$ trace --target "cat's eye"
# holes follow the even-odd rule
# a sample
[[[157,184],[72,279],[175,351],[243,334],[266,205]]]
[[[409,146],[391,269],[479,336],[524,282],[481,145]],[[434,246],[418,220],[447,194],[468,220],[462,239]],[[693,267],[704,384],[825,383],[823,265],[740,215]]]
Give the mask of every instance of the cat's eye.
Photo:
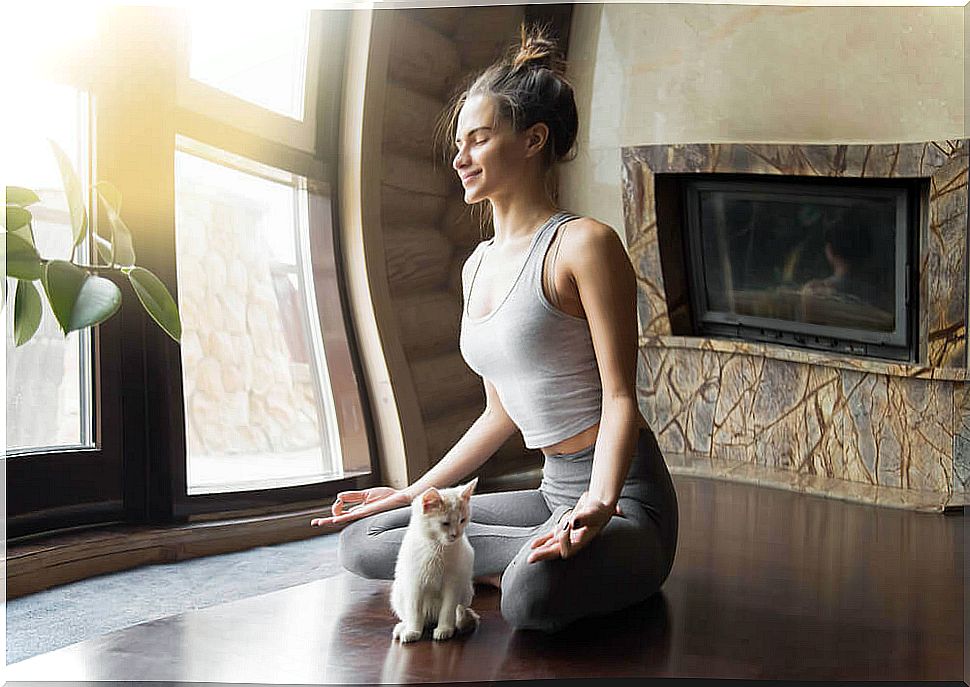
[[[464,518],[461,518],[460,523],[464,524],[466,522],[466,518],[462,517]]]

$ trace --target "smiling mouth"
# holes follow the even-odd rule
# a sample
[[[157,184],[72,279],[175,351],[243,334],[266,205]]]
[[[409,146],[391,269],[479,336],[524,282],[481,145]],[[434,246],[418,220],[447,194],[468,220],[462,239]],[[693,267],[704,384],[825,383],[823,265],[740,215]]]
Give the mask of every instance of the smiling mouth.
[[[477,177],[481,174],[481,172],[477,172],[475,173],[462,178],[462,184],[466,184],[471,180]]]

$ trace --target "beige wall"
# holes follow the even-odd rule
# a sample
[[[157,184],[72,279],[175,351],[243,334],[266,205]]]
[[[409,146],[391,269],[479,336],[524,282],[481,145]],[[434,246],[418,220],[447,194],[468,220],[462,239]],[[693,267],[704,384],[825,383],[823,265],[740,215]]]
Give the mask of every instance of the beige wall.
[[[964,7],[799,7],[685,4],[616,4],[575,4],[569,49],[569,74],[575,86],[580,117],[579,156],[560,171],[563,206],[609,223],[623,235],[620,146],[657,143],[746,142],[903,142],[964,137]]]

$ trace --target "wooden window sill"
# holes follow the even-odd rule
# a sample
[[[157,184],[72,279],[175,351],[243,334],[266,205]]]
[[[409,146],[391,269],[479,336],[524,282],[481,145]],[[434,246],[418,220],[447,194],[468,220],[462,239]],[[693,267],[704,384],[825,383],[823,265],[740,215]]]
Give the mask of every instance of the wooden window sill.
[[[233,552],[261,546],[290,542],[339,531],[339,527],[310,527],[310,519],[329,514],[329,503],[312,505],[302,504],[286,512],[224,515],[168,526],[113,525],[28,539],[8,544],[6,562],[7,599],[15,598],[74,581],[149,564],[174,562],[209,555]]]

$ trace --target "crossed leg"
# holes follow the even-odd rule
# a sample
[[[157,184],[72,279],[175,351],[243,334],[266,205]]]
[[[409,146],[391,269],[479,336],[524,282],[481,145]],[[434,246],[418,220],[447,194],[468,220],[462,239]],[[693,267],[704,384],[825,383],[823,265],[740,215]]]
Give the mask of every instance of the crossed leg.
[[[476,578],[500,576],[512,559],[539,534],[544,531],[553,514],[538,490],[521,490],[499,493],[472,495],[471,520],[465,531],[475,552],[474,573]],[[410,518],[410,507],[403,507],[350,523],[341,531],[338,548],[339,561],[344,568],[361,576],[376,579],[393,579],[396,557]]]
[[[475,551],[474,576],[500,578],[502,615],[513,627],[555,631],[579,618],[610,613],[643,600],[659,589],[669,572],[671,559],[663,544],[660,529],[638,500],[624,498],[619,501],[625,517],[613,517],[589,544],[569,559],[556,559],[527,563],[532,541],[553,526],[569,507],[561,506],[551,511],[538,490],[473,495],[472,521],[465,530]],[[392,579],[398,550],[409,520],[410,508],[401,508],[351,523],[341,532],[338,551],[343,567],[362,576],[380,579]]]
[[[554,632],[580,618],[611,613],[643,600],[659,589],[670,570],[671,558],[662,543],[660,528],[637,500],[621,498],[620,503],[625,517],[614,517],[584,548],[568,559],[554,559],[528,563],[527,558],[532,549],[528,544],[519,551],[506,569],[501,582],[501,609],[503,617],[515,628],[532,629]]]

